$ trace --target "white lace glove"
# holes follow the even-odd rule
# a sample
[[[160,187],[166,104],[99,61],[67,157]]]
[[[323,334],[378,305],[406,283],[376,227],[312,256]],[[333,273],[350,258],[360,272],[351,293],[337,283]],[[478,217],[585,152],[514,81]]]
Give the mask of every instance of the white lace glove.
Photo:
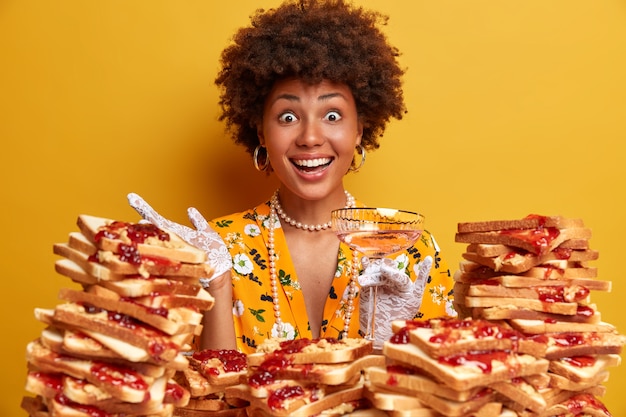
[[[361,330],[367,334],[371,334],[371,329],[374,328],[374,349],[381,349],[384,341],[388,340],[392,335],[391,321],[396,320],[409,320],[413,318],[420,308],[424,290],[433,261],[432,257],[427,257],[415,266],[416,279],[414,283],[403,270],[399,268],[394,260],[387,258],[377,259],[370,261],[367,257],[363,257],[361,261],[364,270],[358,279],[361,288],[360,295],[359,313]],[[376,309],[373,321],[370,312],[373,305],[375,293]]]
[[[176,223],[167,219],[162,216],[155,210],[141,197],[135,193],[131,193],[127,196],[130,206],[136,210],[144,220],[149,222],[162,229],[175,233],[188,243],[206,252],[208,256],[208,263],[213,267],[214,271],[213,277],[217,277],[232,268],[232,258],[224,242],[219,234],[213,230],[206,220],[196,208],[188,208],[188,216],[195,229]],[[203,279],[203,285],[207,286],[212,278]]]

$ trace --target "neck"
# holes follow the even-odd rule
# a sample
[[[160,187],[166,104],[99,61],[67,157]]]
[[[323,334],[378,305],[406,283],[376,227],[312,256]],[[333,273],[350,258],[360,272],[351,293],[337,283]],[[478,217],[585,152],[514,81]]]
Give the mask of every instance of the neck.
[[[330,211],[345,207],[349,204],[353,204],[353,198],[343,188],[339,188],[331,194],[320,199],[305,199],[281,187],[278,191],[278,205],[284,211],[285,215],[297,222],[310,225],[324,224],[330,221]]]

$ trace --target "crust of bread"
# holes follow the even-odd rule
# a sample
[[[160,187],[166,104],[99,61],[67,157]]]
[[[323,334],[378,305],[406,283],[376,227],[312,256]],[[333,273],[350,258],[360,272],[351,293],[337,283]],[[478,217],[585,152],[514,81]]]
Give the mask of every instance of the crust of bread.
[[[373,347],[372,342],[368,340],[359,338],[329,339],[315,339],[305,347],[294,353],[286,353],[281,347],[282,339],[268,339],[257,347],[257,352],[248,355],[248,365],[251,367],[259,366],[268,358],[270,354],[278,354],[286,356],[292,364],[323,363],[339,363],[353,361],[361,357],[372,353]]]
[[[79,252],[88,257],[93,256],[97,258],[97,263],[105,266],[110,269],[113,273],[123,275],[162,276],[175,276],[180,275],[194,277],[203,277],[207,278],[212,276],[213,270],[209,264],[205,263],[196,264],[186,263],[166,258],[158,258],[163,261],[155,262],[156,258],[149,257],[143,258],[141,263],[137,265],[122,260],[119,255],[113,252],[100,250],[80,232],[70,232],[69,237],[68,246],[72,249]]]
[[[550,383],[552,387],[563,390],[572,391],[583,391],[595,386],[602,384],[609,380],[609,371],[605,370],[598,373],[590,377],[585,381],[576,382],[554,373],[549,373],[551,379]]]
[[[566,241],[572,239],[590,239],[592,235],[591,229],[580,227],[559,229],[559,233],[549,242],[539,247],[528,240],[515,234],[503,233],[499,230],[482,232],[464,232],[455,234],[455,241],[459,243],[494,244],[499,244],[522,249],[533,254],[542,255],[553,250]],[[530,234],[531,229],[527,229]]]
[[[90,371],[95,362],[88,360],[81,360],[74,358],[61,356],[45,347],[38,339],[29,343],[27,347],[27,360],[34,366],[45,372],[62,373],[78,379],[83,379],[97,386],[113,397],[121,401],[132,403],[140,403],[145,400],[148,390],[139,389],[126,384],[122,384],[110,383],[105,380],[101,380]],[[135,373],[135,377],[141,379],[146,383],[148,387],[155,381],[152,378]]]
[[[429,356],[418,347],[412,344],[394,344],[386,341],[383,346],[383,353],[390,359],[423,369],[438,380],[457,390],[466,390],[474,387],[488,385],[502,380],[545,372],[548,368],[549,362],[542,358],[538,358],[525,354],[508,354],[505,363],[493,359],[491,372],[485,373],[477,365],[467,364],[456,366],[446,365]]]
[[[95,307],[117,312],[134,318],[152,326],[170,335],[185,333],[191,333],[198,334],[200,325],[202,318],[202,314],[187,308],[167,308],[165,315],[153,312],[153,307],[149,305],[142,305],[141,300],[133,299],[122,299],[118,294],[100,286],[95,285],[87,288],[83,291],[75,290],[67,288],[62,288],[59,292],[59,299],[76,303],[85,303]]]
[[[592,291],[601,291],[610,292],[613,284],[609,281],[587,278],[551,279],[528,277],[517,275],[503,275],[484,277],[477,276],[473,274],[456,272],[454,278],[456,282],[475,285],[478,284],[499,284],[508,288],[521,288],[541,286],[566,286],[577,285],[585,287]]]
[[[537,412],[543,411],[547,405],[546,401],[540,393],[530,384],[522,378],[516,378],[507,381],[503,381],[492,384],[489,387],[504,396],[520,405],[524,409],[528,409]]]
[[[592,355],[595,359],[592,365],[583,367],[571,364],[571,359],[567,358],[557,359],[550,362],[549,370],[551,375],[557,375],[575,383],[586,383],[588,386],[595,376],[601,373],[611,367],[615,367],[621,365],[621,357],[616,354],[601,354],[599,355]]]
[[[505,350],[529,354],[536,357],[541,357],[545,354],[547,346],[539,340],[528,338],[512,329],[503,327],[494,322],[489,322],[474,319],[470,321],[475,325],[451,329],[446,327],[434,328],[417,328],[409,331],[410,341],[421,349],[429,356],[435,358],[470,351]],[[487,327],[492,330],[488,332],[483,331]]]
[[[620,354],[622,350],[622,346],[626,343],[626,336],[614,333],[567,332],[569,333],[561,333],[545,334],[548,338],[548,346],[545,357],[550,360],[560,359],[566,357],[571,357],[589,355],[599,355]]]
[[[55,261],[55,271],[64,276],[68,277],[73,281],[82,285],[100,285],[118,294],[123,297],[133,297],[148,296],[154,293],[163,293],[194,296],[199,294],[202,287],[197,277],[184,277],[180,276],[163,278],[156,277],[142,278],[134,278],[126,276],[121,276],[116,280],[107,280],[99,279],[91,275],[75,262],[66,258]]]
[[[525,334],[540,334],[551,333],[574,332],[598,332],[602,333],[609,332],[616,332],[616,327],[606,322],[594,323],[577,323],[561,321],[518,319],[511,319],[509,322],[513,328],[514,328]]]
[[[366,398],[376,400],[384,405],[388,407],[393,405],[393,400],[397,401],[395,411],[409,411],[421,408],[430,408],[441,415],[449,417],[463,417],[471,415],[479,410],[486,404],[495,400],[495,394],[489,392],[485,387],[480,394],[474,397],[464,401],[455,401],[427,393],[415,392],[409,397],[402,394],[398,395],[393,391],[387,390],[379,386],[370,386],[369,391],[366,387],[364,391]],[[410,408],[407,398],[412,398],[418,401],[423,406]],[[394,397],[386,397],[390,395]]]
[[[596,309],[594,305],[588,305],[594,312],[590,315],[581,315],[577,314],[571,315],[565,315],[549,313],[531,310],[522,307],[518,307],[509,305],[497,306],[485,308],[476,308],[472,309],[472,317],[477,318],[483,318],[489,320],[501,320],[520,319],[557,321],[561,321],[575,323],[599,323],[601,320],[601,314]]]
[[[169,241],[164,241],[154,237],[148,239],[143,243],[135,244],[140,254],[163,257],[186,263],[203,263],[207,261],[207,256],[205,252],[187,243],[174,233],[160,229],[169,235]],[[96,240],[96,235],[107,226],[112,224],[115,220],[91,215],[82,214],[78,216],[77,224],[81,232],[93,243],[101,250],[107,251],[116,252],[120,243],[128,245],[134,244],[128,237],[126,231],[122,231],[119,238],[114,238],[103,236]]]
[[[163,364],[175,360],[182,347],[193,339],[193,334],[181,334],[170,336],[149,326],[141,326],[137,324],[135,328],[130,328],[121,324],[116,321],[108,319],[106,310],[92,314],[86,312],[83,306],[74,303],[58,304],[54,311],[54,318],[55,324],[65,324],[80,330],[94,338],[93,331],[137,347],[148,353],[154,360]]]
[[[542,227],[555,227],[559,229],[577,227],[584,227],[583,219],[574,219],[561,216],[528,216],[524,218],[508,220],[497,220],[470,222],[462,222],[457,224],[457,231],[460,233],[467,233],[493,231],[512,229],[532,229]]]
[[[278,417],[286,416],[301,417],[306,417],[315,416],[321,413],[325,410],[332,409],[341,404],[361,399],[363,396],[363,384],[357,384],[334,392],[324,393],[324,389],[306,388],[304,398],[294,398],[287,401],[283,404],[283,408],[273,409],[268,406],[267,399],[261,398],[250,397],[250,404],[248,407],[248,414],[255,415],[261,413]],[[241,386],[237,386],[227,389],[227,396],[230,389],[237,389],[242,390]]]
[[[431,394],[455,401],[459,402],[466,401],[476,396],[484,387],[476,387],[465,390],[457,390],[435,380],[431,377],[413,367],[405,366],[409,372],[405,373],[389,371],[386,367],[380,366],[372,366],[365,370],[366,380],[369,380],[372,385],[384,390],[391,390],[399,392],[406,395],[413,395],[417,393]],[[416,373],[410,373],[412,370]]]
[[[512,297],[475,297],[465,295],[465,306],[473,308],[478,307],[513,307],[549,313],[565,315],[574,315],[577,313],[578,303],[574,302],[560,302],[546,303],[539,300],[523,299]]]
[[[358,358],[353,361],[333,364],[318,363],[310,364],[294,364],[282,367],[271,373],[278,379],[284,379],[305,380],[309,383],[314,383],[328,385],[337,385],[346,384],[353,380],[355,376],[368,367],[384,365],[385,359],[382,355],[369,354]]]
[[[215,411],[212,411],[208,414],[206,410],[201,410],[190,408],[183,408],[175,408],[174,413],[174,417],[207,417],[209,414],[212,417],[249,417],[245,408],[234,408]]]
[[[478,248],[468,248],[468,251],[462,254],[462,257],[467,260],[473,262],[486,266],[496,271],[501,271],[507,273],[518,274],[526,271],[533,267],[552,261],[556,261],[562,259],[555,251],[551,251],[545,254],[540,256],[529,253],[520,253],[514,250],[493,256],[486,256],[470,250]],[[599,252],[590,250],[572,250],[567,260],[570,262],[585,262],[597,260],[599,256]]]
[[[379,409],[388,411],[393,410],[411,410],[421,408],[428,408],[418,398],[393,391],[384,390],[384,388],[377,386],[372,386],[366,382],[364,392],[364,397],[370,401],[373,406]]]

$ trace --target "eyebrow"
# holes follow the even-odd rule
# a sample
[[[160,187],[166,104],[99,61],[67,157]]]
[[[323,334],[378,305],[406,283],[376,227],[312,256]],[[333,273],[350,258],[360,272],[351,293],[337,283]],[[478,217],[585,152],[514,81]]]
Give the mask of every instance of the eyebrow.
[[[317,97],[318,101],[326,101],[336,97],[338,97],[346,99],[346,97],[342,94],[338,92],[334,92],[336,93],[332,93],[324,94]],[[274,102],[275,102],[281,99],[298,102],[300,101],[300,97],[292,94],[285,93],[276,97],[273,101]]]

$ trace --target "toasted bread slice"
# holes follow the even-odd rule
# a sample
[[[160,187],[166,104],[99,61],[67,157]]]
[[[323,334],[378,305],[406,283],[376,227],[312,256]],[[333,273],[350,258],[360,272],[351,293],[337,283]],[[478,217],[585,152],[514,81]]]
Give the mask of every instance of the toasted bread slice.
[[[210,278],[213,273],[212,267],[206,263],[195,264],[189,263],[184,263],[176,260],[163,257],[137,255],[134,253],[118,253],[100,250],[82,234],[77,232],[71,232],[69,236],[68,246],[72,249],[86,255],[86,260],[90,262],[98,263],[105,266],[110,269],[113,273],[123,275],[140,275],[146,277],[151,275],[156,276],[175,276],[180,275],[185,276]],[[84,261],[80,262],[76,261],[73,257],[65,256],[82,265]]]
[[[612,287],[611,281],[607,281],[595,279],[585,278],[549,279],[522,276],[518,275],[502,275],[483,277],[457,271],[454,276],[455,282],[460,283],[476,285],[492,285],[499,284],[508,288],[521,288],[541,286],[567,286],[576,285],[585,287],[590,290],[610,292]]]
[[[576,227],[584,227],[584,222],[580,219],[574,219],[561,216],[545,216],[532,214],[520,219],[504,220],[495,220],[471,222],[462,222],[457,224],[457,232],[462,233],[484,232],[514,229],[530,229],[554,227],[560,229]]]
[[[483,232],[457,233],[455,236],[455,241],[460,243],[493,244],[500,244],[522,249],[536,255],[543,255],[552,251],[566,241],[572,239],[590,239],[592,235],[591,230],[587,228],[577,227],[564,229],[550,228],[528,229],[514,229]]]
[[[602,384],[608,380],[609,376],[609,371],[605,370],[591,376],[584,381],[576,382],[557,374],[550,372],[548,374],[551,380],[551,386],[558,389],[569,391],[576,391],[574,392],[584,391],[592,387]]]
[[[588,355],[600,355],[617,354],[621,353],[622,347],[626,342],[626,336],[616,333],[565,332],[567,333],[555,333],[545,334],[548,338],[548,345],[545,357],[550,360],[560,359],[561,358]]]
[[[204,349],[206,350],[195,351],[192,355],[187,357],[190,367],[199,372],[212,385],[224,386],[237,384],[243,381],[247,375],[248,367],[246,355],[236,350],[222,350]]]
[[[81,232],[101,250],[115,253],[119,251],[119,245],[134,246],[141,255],[153,256],[171,259],[185,263],[204,263],[207,259],[206,252],[189,244],[174,233],[160,229],[151,223],[131,223],[83,214],[78,217],[77,224]]]
[[[518,274],[526,271],[536,266],[549,262],[559,260],[567,260],[570,262],[585,262],[597,260],[599,256],[599,252],[590,250],[575,250],[558,247],[551,251],[541,256],[526,252],[519,251],[512,248],[507,252],[493,256],[485,256],[471,250],[471,249],[478,250],[478,245],[470,245],[467,251],[461,255],[464,259],[486,266],[496,271],[501,271],[507,273]]]
[[[464,298],[465,306],[473,308],[476,307],[505,307],[522,308],[542,312],[566,315],[576,315],[579,303],[573,302],[557,302],[547,303],[540,300],[527,299],[511,297],[475,297],[466,295]]]
[[[522,319],[534,320],[561,321],[575,323],[599,323],[601,320],[601,314],[592,303],[591,304],[586,306],[578,306],[575,315],[564,315],[556,313],[550,313],[531,310],[523,307],[519,307],[511,305],[496,306],[484,308],[472,308],[473,317],[478,318],[483,318],[489,320],[499,320]]]
[[[292,364],[321,363],[339,363],[352,361],[365,355],[372,353],[373,347],[372,342],[366,339],[354,338],[345,338],[340,340],[328,338],[323,338],[319,339],[298,339],[294,340],[274,339],[267,339],[257,347],[257,352],[248,355],[248,364],[252,367],[261,365],[270,355],[268,354],[286,356]]]
[[[413,396],[417,393],[431,394],[444,398],[459,402],[467,401],[477,395],[484,388],[480,386],[465,390],[456,390],[434,379],[422,370],[411,366],[396,364],[391,364],[387,366],[376,366],[368,367],[365,371],[366,380],[370,381],[371,385],[378,387],[384,390],[392,390],[407,395]]]
[[[78,379],[83,379],[97,386],[114,398],[131,403],[140,403],[146,398],[154,379],[140,374],[138,372],[102,362],[65,357],[54,352],[44,346],[38,339],[29,343],[27,347],[27,358],[30,364],[44,372],[66,374]]]
[[[615,332],[616,328],[611,324],[603,322],[595,323],[580,323],[550,320],[543,320],[511,319],[509,322],[514,328],[525,334],[540,334],[551,333],[574,332],[597,332],[601,333],[610,332]]]
[[[540,417],[557,416],[580,415],[592,417],[605,417],[611,415],[604,404],[594,395],[587,393],[579,393],[571,396],[565,400],[548,408],[539,415]]]
[[[170,336],[165,333],[122,314],[107,311],[103,309],[87,309],[83,306],[75,303],[66,303],[55,306],[53,318],[55,325],[65,325],[83,332],[96,339],[94,333],[98,333],[117,341],[128,344],[148,353],[151,358],[164,364],[174,360],[183,347],[192,340],[194,335],[182,333]],[[98,338],[101,343],[108,345]]]
[[[553,375],[558,375],[570,381],[577,383],[585,383],[588,385],[594,385],[589,383],[598,375],[605,371],[610,367],[615,367],[620,365],[621,361],[621,357],[616,354],[601,354],[597,355],[586,355],[578,357],[566,357],[550,361],[549,371]]]
[[[80,304],[87,304],[91,306],[116,312],[136,319],[170,335],[185,333],[199,333],[197,329],[202,321],[202,314],[189,308],[180,307],[176,308],[170,308],[159,306],[143,305],[140,299],[122,298],[116,293],[98,285],[89,286],[84,292],[63,287],[59,292],[59,299]]]
[[[502,381],[489,385],[489,387],[514,402],[518,403],[522,409],[528,409],[537,412],[541,412],[546,408],[547,404],[542,395],[529,383],[522,378],[514,378],[507,381]]]
[[[307,380],[307,382],[328,385],[338,385],[347,384],[365,369],[372,366],[382,366],[386,359],[381,355],[376,355],[370,354],[358,358],[352,361],[340,363],[327,364],[323,363],[291,364],[281,361],[280,365],[271,364],[265,369],[265,362],[252,371],[255,373],[262,372],[270,372],[273,378],[280,379]]]
[[[512,378],[546,372],[548,368],[549,363],[546,359],[533,357],[532,355],[508,353],[504,351],[494,352],[483,352],[474,354],[469,352],[462,358],[445,358],[448,360],[435,359],[430,357],[418,347],[412,344],[395,344],[388,341],[383,344],[383,353],[390,359],[422,369],[440,381],[457,390],[466,390],[474,387],[488,385],[492,383]],[[456,366],[451,363],[459,362]]]
[[[73,281],[82,285],[100,285],[119,294],[121,297],[133,297],[148,296],[155,293],[163,293],[185,295],[198,295],[202,285],[197,277],[169,276],[167,278],[151,276],[146,278],[138,276],[134,277],[133,276],[117,275],[107,270],[107,275],[116,278],[109,280],[99,278],[90,274],[77,263],[66,258],[55,261],[55,270],[60,274],[69,278]],[[102,270],[106,267],[99,266]]]
[[[497,283],[491,280],[488,284],[474,284],[469,287],[465,296],[480,297],[498,297],[515,298],[533,300],[539,300],[545,303],[552,303],[556,302],[565,303],[576,303],[574,302],[588,303],[590,290],[588,288],[580,285],[544,286],[543,285],[531,287],[512,288],[501,285],[493,285]]]
[[[430,326],[426,327],[422,324],[409,331],[410,341],[422,349],[425,353],[434,358],[470,351],[505,350],[530,354],[536,357],[542,357],[546,350],[546,342],[535,338],[526,337],[518,331],[500,323],[477,319],[434,319],[428,321]],[[406,324],[409,329],[410,324]]]

